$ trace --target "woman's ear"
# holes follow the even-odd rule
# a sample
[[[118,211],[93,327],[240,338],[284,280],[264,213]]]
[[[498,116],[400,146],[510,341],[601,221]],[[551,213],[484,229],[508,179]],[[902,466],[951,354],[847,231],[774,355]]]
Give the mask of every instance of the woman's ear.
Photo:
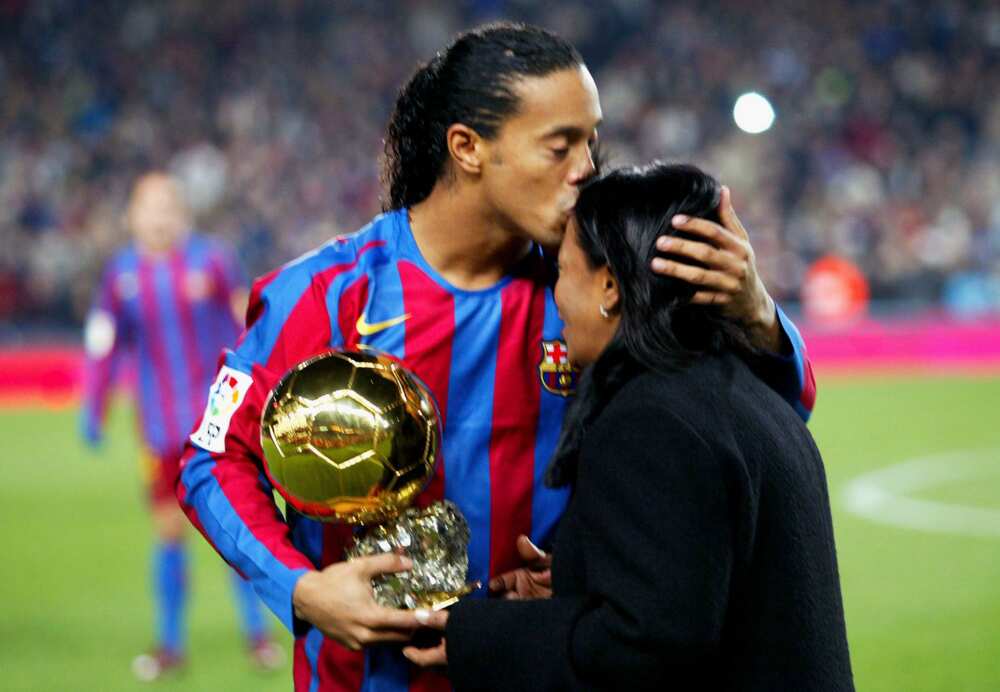
[[[620,309],[620,302],[619,283],[608,267],[604,265],[599,272],[600,276],[602,293],[602,303],[608,312],[612,314],[618,313]]]

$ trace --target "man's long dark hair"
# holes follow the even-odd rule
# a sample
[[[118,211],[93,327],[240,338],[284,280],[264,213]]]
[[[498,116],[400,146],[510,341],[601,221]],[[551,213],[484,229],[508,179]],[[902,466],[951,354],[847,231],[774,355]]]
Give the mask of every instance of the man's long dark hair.
[[[583,188],[575,209],[577,239],[592,270],[606,265],[618,281],[620,322],[615,334],[596,362],[583,373],[575,402],[570,405],[547,480],[551,486],[572,482],[577,458],[586,430],[611,396],[629,379],[642,370],[669,372],[689,366],[694,360],[705,355],[727,351],[746,353],[753,351],[743,328],[713,306],[691,303],[696,287],[688,282],[654,273],[649,264],[656,255],[655,241],[659,235],[687,237],[672,227],[673,215],[682,214],[719,222],[718,210],[721,188],[717,180],[693,166],[656,163],[646,167],[617,169],[592,180]]]
[[[385,138],[382,178],[389,197],[382,202],[386,210],[410,207],[426,199],[445,170],[448,155],[446,131],[454,123],[465,124],[487,140],[493,138],[504,120],[517,111],[519,102],[513,86],[520,77],[539,77],[584,64],[581,56],[568,42],[541,28],[515,23],[493,23],[460,34],[451,44],[427,63],[419,67],[398,95]]]

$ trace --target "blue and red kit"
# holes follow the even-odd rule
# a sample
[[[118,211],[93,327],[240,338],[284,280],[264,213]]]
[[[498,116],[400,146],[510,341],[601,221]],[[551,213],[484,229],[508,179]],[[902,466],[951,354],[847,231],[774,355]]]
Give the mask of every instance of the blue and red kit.
[[[405,210],[382,215],[356,234],[333,241],[257,281],[252,292],[246,330],[234,351],[226,352],[207,410],[184,454],[178,495],[188,514],[219,552],[251,581],[262,598],[295,635],[295,690],[449,690],[448,681],[437,672],[412,668],[396,647],[380,645],[361,652],[351,652],[293,616],[292,592],[303,572],[341,561],[351,528],[317,522],[288,509],[284,521],[274,505],[272,489],[261,467],[260,413],[270,390],[290,367],[333,346],[354,349],[363,344],[398,357],[432,389],[444,422],[442,457],[422,502],[445,498],[457,503],[471,525],[469,580],[487,581],[489,577],[519,566],[514,541],[523,532],[539,545],[547,546],[568,499],[566,490],[546,488],[542,479],[556,444],[565,408],[575,385],[552,292],[555,276],[551,263],[536,249],[496,286],[473,292],[452,287],[423,259],[414,240]],[[783,395],[803,413],[811,408],[811,393],[802,398],[812,377],[801,341],[782,315],[795,354],[775,367]]]
[[[142,439],[156,458],[179,456],[188,434],[204,408],[206,391],[217,368],[219,350],[234,343],[240,332],[230,307],[233,294],[244,290],[245,283],[231,252],[206,238],[193,234],[171,252],[155,256],[140,253],[135,246],[127,246],[109,261],[85,329],[86,356],[82,429],[87,440],[96,441],[100,438],[110,391],[124,358],[131,358],[136,372],[136,395]]]
[[[134,365],[137,406],[148,475],[149,499],[153,505],[175,501],[175,490],[185,438],[205,406],[205,395],[217,366],[218,351],[235,342],[239,332],[232,310],[232,301],[245,295],[245,282],[232,253],[227,248],[197,235],[190,235],[167,253],[153,255],[142,253],[134,246],[126,247],[109,261],[85,329],[86,362],[82,425],[85,438],[92,444],[100,440],[109,394],[122,362],[128,357]],[[185,648],[184,618],[187,590],[187,555],[182,541],[157,541],[152,554],[152,577],[157,616],[157,648],[181,657]],[[233,582],[243,633],[252,644],[264,640],[268,631],[257,599],[247,584],[233,573]]]

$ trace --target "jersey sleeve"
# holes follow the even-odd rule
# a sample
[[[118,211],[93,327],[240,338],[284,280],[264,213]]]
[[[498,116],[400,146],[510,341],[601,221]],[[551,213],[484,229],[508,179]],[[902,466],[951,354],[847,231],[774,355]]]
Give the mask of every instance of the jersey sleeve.
[[[109,396],[120,364],[129,347],[132,335],[115,288],[117,273],[113,262],[106,268],[93,303],[86,319],[84,330],[84,348],[85,352],[81,420],[81,432],[88,443],[95,444],[101,440]]]
[[[783,334],[783,341],[787,340],[789,349],[780,354],[766,354],[758,359],[754,370],[766,383],[787,401],[805,422],[809,421],[815,404],[816,394],[816,385],[812,367],[805,344],[796,326],[780,307],[776,306],[778,320]]]
[[[246,306],[248,280],[243,268],[236,255],[230,246],[223,244],[215,244],[209,257],[209,266],[211,270],[215,289],[214,294],[214,300],[222,307],[237,315],[241,315]]]
[[[292,543],[290,530],[274,502],[272,488],[263,470],[260,431],[261,412],[271,389],[291,366],[330,347],[337,337],[331,335],[325,301],[325,288],[298,272],[292,278],[262,279],[253,288],[248,311],[249,324],[235,350],[224,352],[220,368],[211,387],[206,410],[187,443],[182,459],[177,492],[182,509],[222,557],[248,580],[265,603],[291,631],[294,625],[292,595],[298,579],[307,571],[318,567]]]

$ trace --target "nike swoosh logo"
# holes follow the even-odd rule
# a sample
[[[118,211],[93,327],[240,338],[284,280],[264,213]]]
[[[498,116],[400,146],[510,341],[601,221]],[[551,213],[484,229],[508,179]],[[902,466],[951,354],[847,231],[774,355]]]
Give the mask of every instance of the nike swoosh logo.
[[[356,329],[359,335],[366,336],[372,335],[394,326],[400,324],[409,319],[410,314],[406,314],[393,318],[387,320],[374,323],[366,323],[364,313],[358,319],[356,325]]]

